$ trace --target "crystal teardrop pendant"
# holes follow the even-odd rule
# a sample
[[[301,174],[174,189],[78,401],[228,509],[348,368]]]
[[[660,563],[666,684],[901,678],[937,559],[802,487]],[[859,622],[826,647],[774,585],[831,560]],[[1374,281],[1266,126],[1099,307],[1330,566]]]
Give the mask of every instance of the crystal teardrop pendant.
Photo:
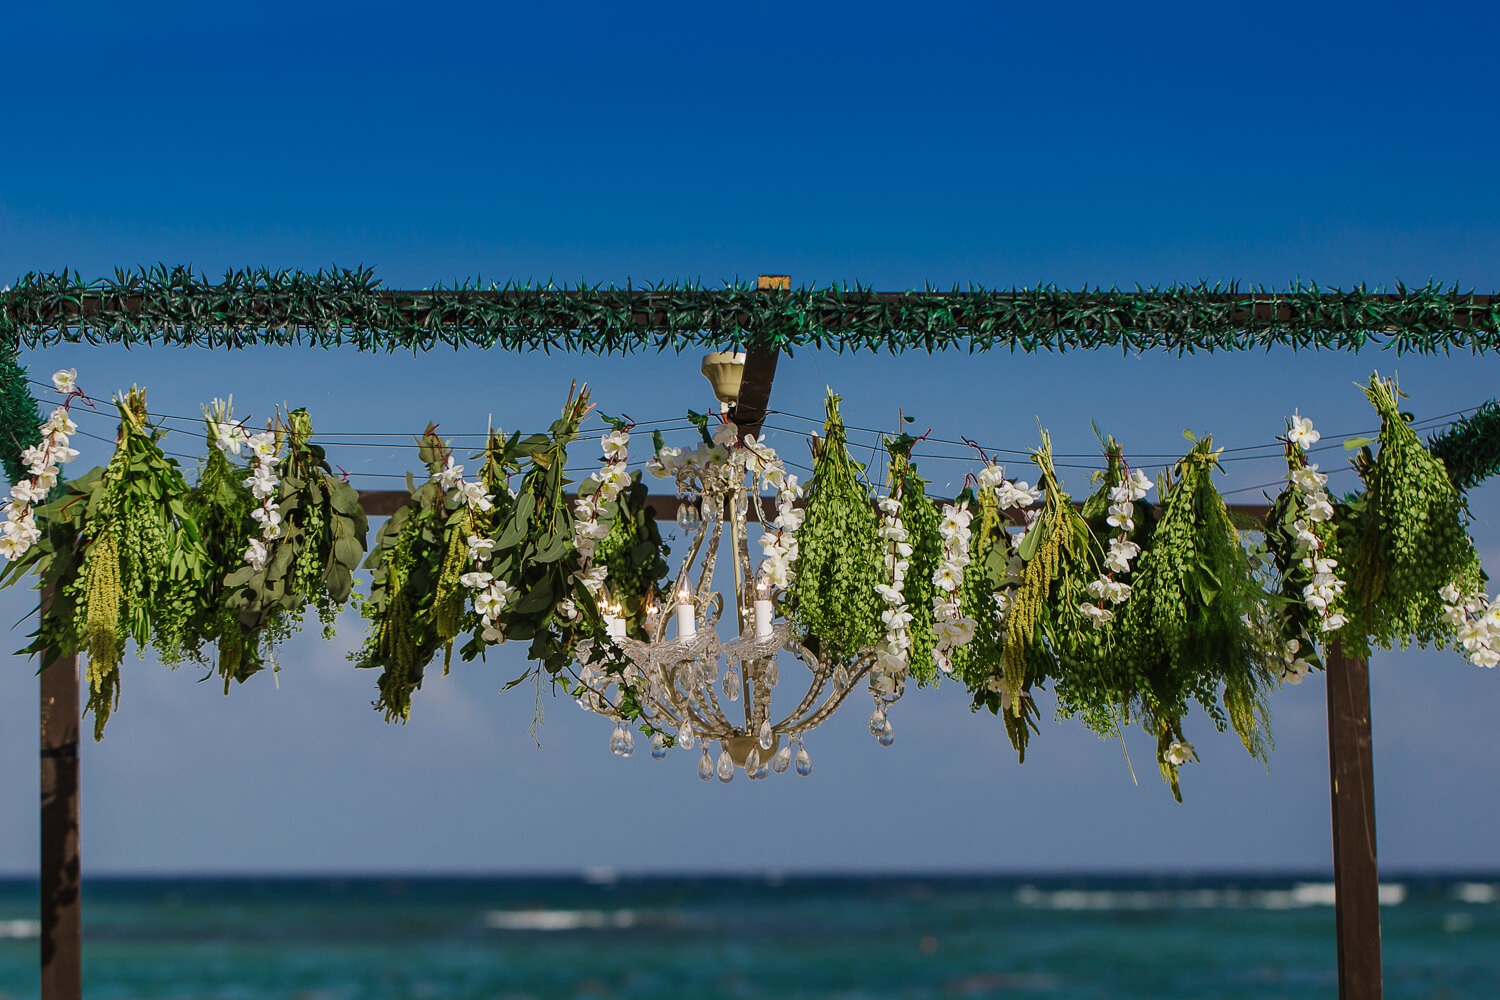
[[[850,683],[848,673],[844,666],[840,665],[835,670],[833,674],[833,684],[838,689],[843,689],[848,687]]]
[[[714,776],[714,766],[710,756],[708,748],[705,745],[697,769],[697,773],[699,778],[704,781],[710,781]]]
[[[718,759],[716,771],[719,780],[723,783],[729,783],[733,779],[735,771],[734,763],[727,750],[722,750]]]
[[[617,723],[611,735],[609,743],[609,748],[612,753],[618,756],[624,756],[623,743],[625,732],[623,725]]]
[[[695,745],[697,741],[696,735],[689,724],[685,723],[679,729],[676,738],[676,744],[686,750],[691,750]]]
[[[795,760],[795,767],[796,773],[800,776],[807,776],[811,774],[813,767],[811,758],[804,746],[799,745]]]
[[[652,737],[651,744],[651,755],[654,760],[663,760],[667,755],[667,748],[664,734],[658,732]]]
[[[754,777],[758,780],[768,778],[769,769],[769,765],[763,761],[754,773]]]
[[[894,733],[892,723],[887,719],[883,728],[878,737],[879,744],[883,747],[890,747],[894,742]]]
[[[758,776],[757,772],[761,769],[761,756],[758,748],[752,748],[746,760],[745,769],[748,777],[754,779]]]
[[[742,685],[739,672],[732,668],[725,672],[722,683],[725,695],[729,701],[734,702],[739,700],[742,692]]]
[[[774,735],[768,718],[760,725],[758,733],[758,742],[761,749],[769,750],[773,744],[774,740]]]
[[[869,729],[872,736],[879,737],[883,734],[888,724],[887,718],[883,708],[877,707],[872,714],[869,721]]]
[[[779,682],[779,668],[775,660],[773,659],[767,662],[762,675],[767,688],[774,688]]]
[[[620,744],[619,755],[623,757],[628,757],[632,755],[634,750],[634,739],[633,732],[627,729],[622,728]]]
[[[701,525],[701,518],[697,507],[694,501],[684,498],[678,509],[677,516],[677,522],[680,529],[690,536],[696,533]]]
[[[782,774],[786,773],[790,766],[792,757],[792,748],[790,742],[779,749],[772,759],[770,766],[773,771],[778,774]]]

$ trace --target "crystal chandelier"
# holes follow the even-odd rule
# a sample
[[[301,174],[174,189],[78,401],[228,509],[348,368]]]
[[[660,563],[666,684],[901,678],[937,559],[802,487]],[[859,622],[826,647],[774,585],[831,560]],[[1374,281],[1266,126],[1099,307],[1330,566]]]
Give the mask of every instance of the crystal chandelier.
[[[900,698],[904,685],[878,670],[876,650],[864,649],[846,661],[827,662],[801,643],[789,622],[777,616],[777,580],[753,570],[750,543],[753,524],[775,548],[800,521],[796,485],[772,450],[726,421],[712,442],[686,454],[670,448],[657,458],[656,474],[674,477],[679,501],[678,526],[691,542],[670,591],[670,614],[655,606],[647,610],[647,642],[628,637],[620,610],[605,597],[601,605],[611,639],[629,662],[622,673],[610,674],[590,662],[589,648],[580,650],[579,705],[616,722],[609,747],[618,756],[630,756],[635,745],[629,722],[621,710],[621,682],[631,686],[642,717],[658,730],[651,743],[652,758],[665,759],[670,745],[700,752],[697,773],[702,780],[728,782],[742,769],[752,781],[791,770],[810,775],[813,763],[804,743],[805,733],[823,723],[865,679],[875,703],[869,729],[883,747],[895,739],[886,707]],[[727,529],[732,593],[727,605],[714,580]],[[798,701],[772,708],[773,696],[791,689]],[[721,626],[734,630],[733,638],[720,639]],[[790,654],[783,677],[779,653]]]

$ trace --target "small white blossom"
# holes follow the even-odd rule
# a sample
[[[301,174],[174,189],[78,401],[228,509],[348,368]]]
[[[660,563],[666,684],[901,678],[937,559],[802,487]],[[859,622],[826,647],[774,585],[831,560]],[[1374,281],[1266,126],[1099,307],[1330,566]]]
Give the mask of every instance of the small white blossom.
[[[486,589],[494,579],[492,573],[481,571],[471,571],[460,576],[459,581],[462,585],[470,589]]]
[[[1184,741],[1173,741],[1163,754],[1164,761],[1173,766],[1181,766],[1191,761],[1194,755],[1194,748],[1192,744]]]
[[[76,391],[77,369],[70,368],[58,370],[52,374],[51,380],[56,390],[61,393],[70,395]]]
[[[628,432],[623,430],[614,430],[604,435],[601,439],[602,450],[606,458],[612,461],[624,462],[628,454],[628,447],[630,436]]]
[[[465,466],[456,463],[454,458],[451,454],[447,456],[445,466],[432,477],[445,492],[458,488],[464,481]]]
[[[1314,429],[1311,419],[1294,414],[1290,421],[1291,425],[1287,437],[1290,442],[1305,451],[1317,443],[1322,435]]]
[[[249,540],[247,549],[244,555],[244,561],[250,565],[257,573],[264,570],[267,564],[269,553],[265,542],[258,538],[253,538]]]
[[[491,510],[493,506],[493,498],[486,491],[482,483],[475,481],[463,481],[457,487],[458,495],[461,502],[471,509],[482,512]]]

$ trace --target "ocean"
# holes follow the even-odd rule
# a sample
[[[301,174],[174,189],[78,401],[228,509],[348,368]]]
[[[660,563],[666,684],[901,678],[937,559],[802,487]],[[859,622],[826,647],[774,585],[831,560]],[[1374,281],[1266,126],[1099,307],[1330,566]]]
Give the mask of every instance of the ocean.
[[[85,883],[85,994],[91,1000],[405,1000],[650,997],[668,1000],[862,998],[1324,998],[1336,996],[1332,885],[1323,879],[1288,876],[888,876],[631,877],[595,871],[578,877],[91,878]],[[1500,995],[1500,874],[1482,876],[1389,878],[1382,887],[1386,997],[1433,1000],[1491,1000]],[[0,879],[0,1000],[38,998],[35,882]]]

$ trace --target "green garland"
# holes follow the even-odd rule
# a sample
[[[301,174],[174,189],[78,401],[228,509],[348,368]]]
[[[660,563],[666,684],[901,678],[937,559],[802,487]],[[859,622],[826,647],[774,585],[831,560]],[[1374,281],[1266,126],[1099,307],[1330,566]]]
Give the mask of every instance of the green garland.
[[[1434,283],[1389,294],[1357,286],[1346,291],[1296,283],[1284,291],[1225,284],[1069,291],[1052,286],[1004,290],[976,287],[884,293],[851,287],[765,292],[740,284],[712,290],[693,284],[633,287],[497,285],[475,281],[417,291],[386,291],[370,269],[328,269],[314,273],[261,269],[232,270],[217,281],[186,268],[157,265],[87,282],[75,273],[27,273],[0,297],[0,321],[28,348],[66,342],[193,345],[226,348],[263,344],[346,345],[373,352],[467,346],[605,353],[723,347],[726,339],[761,347],[883,351],[1002,350],[1030,352],[1109,348],[1178,352],[1260,349],[1274,345],[1303,349],[1357,350],[1378,345],[1403,353],[1500,350],[1500,301]]]

